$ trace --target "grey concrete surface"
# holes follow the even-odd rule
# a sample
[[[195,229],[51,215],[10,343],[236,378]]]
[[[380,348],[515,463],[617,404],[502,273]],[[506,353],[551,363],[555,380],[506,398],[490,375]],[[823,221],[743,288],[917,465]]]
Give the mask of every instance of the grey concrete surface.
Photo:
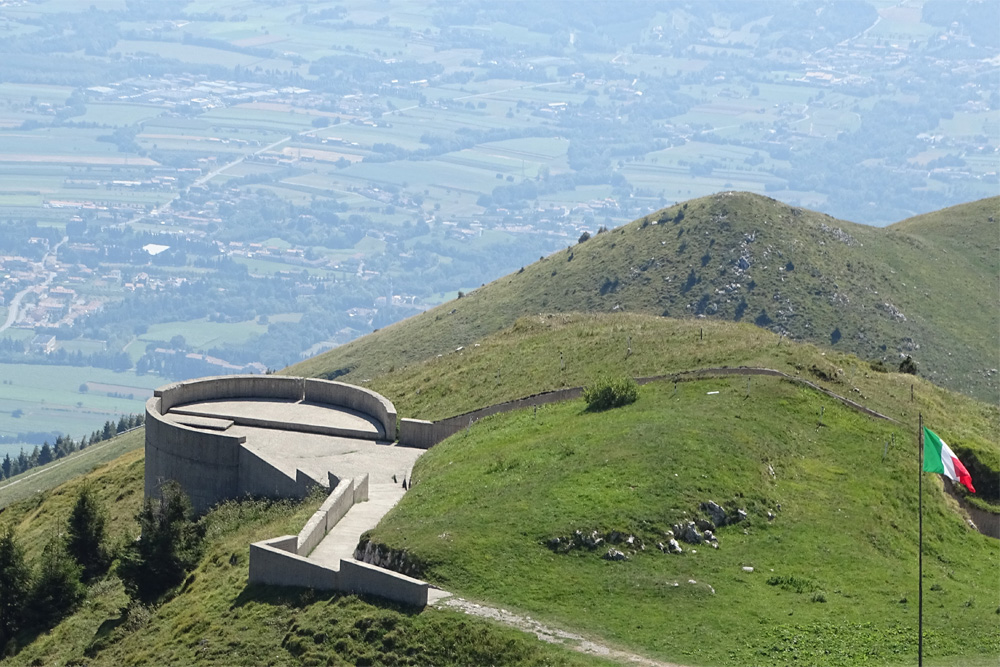
[[[168,385],[156,390],[147,405],[145,493],[150,497],[165,480],[174,479],[183,486],[199,514],[222,500],[250,495],[303,497],[316,485],[326,486],[328,478],[360,478],[370,472],[377,479],[406,474],[419,452],[402,448],[389,452],[385,436],[395,437],[397,415],[391,402],[371,390],[331,381],[275,376],[230,376],[205,378]]]
[[[186,418],[195,417],[231,421],[235,424],[370,439],[383,439],[384,431],[380,423],[373,417],[349,408],[324,404],[264,398],[236,398],[197,401],[173,407],[166,415],[167,420],[183,423]]]
[[[394,406],[389,400],[377,393],[362,387],[334,381],[313,379],[304,379],[304,402],[334,405],[352,409],[366,415],[371,415],[381,424],[383,438],[389,441],[396,441],[396,430],[397,414]]]
[[[369,500],[355,505],[337,522],[318,545],[309,555],[309,559],[338,569],[341,559],[353,559],[355,549],[363,532],[375,527],[384,515],[401,499],[404,494],[401,484],[392,484],[390,479],[388,484],[369,484]]]
[[[333,473],[339,478],[353,478],[360,477],[367,473],[371,475],[372,484],[390,482],[394,474],[401,482],[423,450],[370,441],[307,433],[300,433],[234,425],[226,433],[247,437],[243,447],[247,450],[266,460],[280,470],[293,477],[299,469],[317,479],[325,479],[328,471]]]

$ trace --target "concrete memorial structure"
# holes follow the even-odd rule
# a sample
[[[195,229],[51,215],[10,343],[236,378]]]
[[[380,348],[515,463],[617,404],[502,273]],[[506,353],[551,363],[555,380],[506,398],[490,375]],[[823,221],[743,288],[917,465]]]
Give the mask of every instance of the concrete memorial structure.
[[[254,375],[209,377],[168,385],[156,390],[146,404],[145,493],[150,497],[165,480],[176,480],[186,492],[199,513],[224,500],[248,496],[304,497],[315,485],[326,486],[329,472],[339,477],[371,473],[406,474],[419,452],[387,451],[396,437],[396,411],[391,402],[373,391],[339,382],[291,377]]]
[[[152,497],[166,480],[175,480],[188,494],[196,511],[202,513],[221,501],[249,496],[302,498],[317,486],[330,488],[329,497],[297,536],[285,536],[251,545],[249,582],[299,586],[376,595],[415,605],[426,605],[428,584],[351,558],[361,533],[370,528],[401,498],[405,490],[395,479],[406,479],[423,449],[395,446],[397,413],[391,402],[373,391],[340,382],[281,376],[222,376],[175,383],[156,390],[146,405],[145,494]]]

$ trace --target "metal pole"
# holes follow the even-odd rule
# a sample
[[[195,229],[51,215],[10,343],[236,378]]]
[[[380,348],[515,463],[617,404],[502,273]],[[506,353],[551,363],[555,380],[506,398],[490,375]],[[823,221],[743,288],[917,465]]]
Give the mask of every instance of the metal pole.
[[[922,577],[922,477],[923,443],[922,413],[918,413],[918,513],[919,517],[918,522],[918,601],[918,667],[922,667],[923,631],[922,633],[923,620]]]

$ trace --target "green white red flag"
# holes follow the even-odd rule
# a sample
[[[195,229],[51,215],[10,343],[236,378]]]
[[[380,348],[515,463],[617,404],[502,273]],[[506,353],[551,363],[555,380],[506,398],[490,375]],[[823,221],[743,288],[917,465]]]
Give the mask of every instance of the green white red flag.
[[[925,426],[923,429],[924,453],[923,471],[942,474],[953,481],[962,483],[970,492],[975,493],[971,477],[968,471],[950,448],[939,436]]]

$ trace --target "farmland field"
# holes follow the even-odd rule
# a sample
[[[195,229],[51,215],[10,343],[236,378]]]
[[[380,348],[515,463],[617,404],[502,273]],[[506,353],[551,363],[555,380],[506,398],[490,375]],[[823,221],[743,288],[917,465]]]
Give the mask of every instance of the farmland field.
[[[731,15],[703,4],[639,3],[626,19],[611,12],[581,23],[556,2],[515,9],[510,3],[427,3],[420,0],[320,2],[297,5],[254,0],[148,4],[117,0],[5,4],[0,27],[0,211],[12,247],[0,251],[17,269],[3,267],[5,300],[29,286],[45,305],[22,311],[17,325],[57,331],[66,352],[88,354],[122,349],[136,363],[147,348],[183,335],[188,350],[230,353],[250,364],[244,343],[268,339],[268,327],[257,321],[218,324],[224,305],[209,286],[226,266],[247,281],[292,283],[296,294],[319,294],[334,331],[316,330],[268,367],[278,367],[335,338],[349,309],[354,333],[381,327],[395,314],[376,305],[388,294],[419,307],[504,274],[601,226],[613,227],[675,202],[724,190],[750,190],[847,219],[878,225],[996,193],[1000,131],[995,60],[1000,44],[972,18],[989,3],[959,2],[956,16],[938,18],[921,3],[863,2],[852,12],[819,12],[775,21],[762,3],[748,3]],[[17,425],[46,422],[74,428],[93,397],[51,397],[47,411],[25,409]],[[157,304],[182,289],[201,294],[179,323],[155,318]],[[123,321],[88,324],[127,300]],[[300,308],[271,303],[262,310],[247,308],[234,318]],[[68,17],[86,22],[88,34],[71,34]],[[55,286],[65,288],[55,303],[43,297]],[[65,236],[59,252],[40,258]]]
[[[0,436],[14,437],[19,433],[38,432],[62,432],[77,438],[89,433],[108,419],[116,419],[123,414],[141,413],[144,409],[144,399],[141,392],[163,384],[163,379],[153,376],[141,376],[134,373],[117,373],[109,370],[87,367],[10,364],[0,363]],[[81,392],[80,387],[88,383],[133,387],[134,390],[117,392],[119,396],[109,396],[108,392],[92,391]],[[16,453],[21,447],[11,445]]]

